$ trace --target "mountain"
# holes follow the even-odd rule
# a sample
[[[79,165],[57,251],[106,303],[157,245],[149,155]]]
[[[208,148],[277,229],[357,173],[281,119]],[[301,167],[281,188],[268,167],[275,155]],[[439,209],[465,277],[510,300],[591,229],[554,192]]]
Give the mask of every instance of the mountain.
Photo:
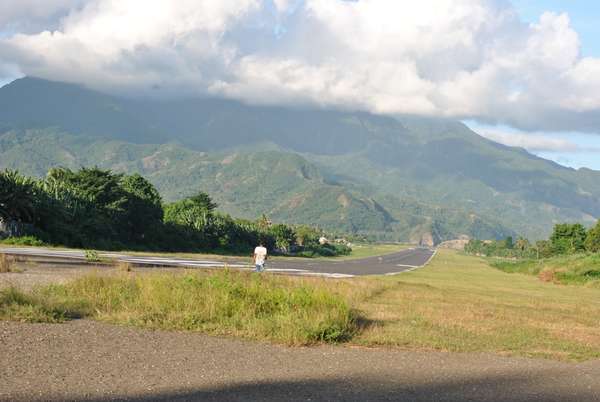
[[[365,233],[383,239],[440,241],[464,235],[488,238],[522,234],[535,239],[546,236],[555,222],[567,221],[594,222],[600,215],[600,173],[588,169],[574,170],[534,156],[521,149],[504,146],[485,139],[457,121],[409,116],[390,118],[362,112],[296,109],[250,105],[223,99],[145,100],[114,97],[73,85],[25,77],[0,89],[0,167],[16,168],[25,173],[43,175],[49,167],[60,165],[74,168],[93,165],[129,172],[139,172],[150,178],[167,200],[179,199],[201,188],[207,191],[219,202],[222,209],[237,216],[254,218],[263,213],[281,221],[316,224],[332,229]]]

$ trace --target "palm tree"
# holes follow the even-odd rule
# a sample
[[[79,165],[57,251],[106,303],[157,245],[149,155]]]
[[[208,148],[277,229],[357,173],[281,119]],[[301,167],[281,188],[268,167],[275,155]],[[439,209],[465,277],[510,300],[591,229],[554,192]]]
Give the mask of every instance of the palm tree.
[[[0,218],[6,222],[28,223],[32,223],[34,219],[36,198],[35,193],[35,183],[32,179],[22,176],[17,171],[5,170],[0,173]]]

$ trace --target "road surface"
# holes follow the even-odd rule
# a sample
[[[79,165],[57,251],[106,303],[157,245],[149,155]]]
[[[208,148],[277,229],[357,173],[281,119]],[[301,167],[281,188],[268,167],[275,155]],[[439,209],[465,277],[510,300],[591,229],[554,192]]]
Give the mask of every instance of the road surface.
[[[345,401],[354,402],[402,401],[411,402],[600,402],[600,360],[577,364],[504,357],[488,354],[422,352],[383,348],[371,348],[324,346],[308,348],[297,348],[182,332],[150,331],[83,320],[58,325],[0,322],[0,401],[14,402],[69,401],[191,402],[195,401],[218,402],[272,401],[311,402]]]
[[[426,248],[412,248],[386,255],[353,260],[318,260],[289,258],[272,260],[267,262],[267,271],[275,273],[299,275],[322,276],[336,278],[343,278],[368,275],[391,275],[419,268],[427,264],[436,252],[432,249]],[[126,262],[139,267],[178,267],[201,268],[221,268],[226,267],[243,270],[252,270],[249,259],[210,260],[158,257],[154,256],[132,255],[117,253],[100,253],[101,257]],[[81,261],[85,260],[85,252],[77,250],[66,250],[38,248],[1,247],[0,252],[12,255],[52,261],[60,260]]]

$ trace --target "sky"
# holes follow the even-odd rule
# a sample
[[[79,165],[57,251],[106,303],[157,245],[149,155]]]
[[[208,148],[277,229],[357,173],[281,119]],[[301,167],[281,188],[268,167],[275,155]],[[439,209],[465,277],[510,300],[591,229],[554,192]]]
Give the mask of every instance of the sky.
[[[482,135],[508,145],[515,145],[568,166],[600,169],[600,39],[600,3],[578,0],[422,0],[415,2],[384,0],[4,0],[0,1],[0,85],[26,75],[79,84],[110,93],[150,97],[220,96],[261,104],[283,104],[360,110],[389,115],[412,114],[460,119]]]
[[[480,133],[487,134],[488,138],[511,145],[524,147],[533,153],[561,164],[575,168],[586,167],[600,170],[600,140],[598,136],[569,131],[556,133],[548,132],[535,133],[519,132],[509,127],[498,127],[481,125],[476,122],[468,121],[467,124]],[[512,2],[522,19],[527,22],[533,23],[546,11],[551,10],[555,12],[569,14],[573,29],[579,34],[582,56],[593,57],[600,57],[600,2],[585,0],[533,0],[513,0]]]

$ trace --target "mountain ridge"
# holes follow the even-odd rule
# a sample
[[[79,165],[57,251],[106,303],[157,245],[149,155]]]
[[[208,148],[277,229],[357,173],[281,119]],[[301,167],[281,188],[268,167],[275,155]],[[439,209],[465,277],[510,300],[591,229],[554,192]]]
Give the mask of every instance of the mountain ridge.
[[[60,164],[93,164],[121,171],[146,173],[168,200],[182,197],[190,187],[205,186],[229,212],[246,216],[270,213],[283,220],[305,219],[307,223],[324,222],[327,227],[372,234],[378,237],[408,240],[437,231],[439,241],[462,235],[480,234],[493,237],[521,234],[534,238],[545,236],[556,221],[580,221],[591,224],[600,214],[600,173],[589,169],[574,170],[532,155],[521,149],[508,147],[483,138],[461,123],[452,120],[403,116],[395,118],[360,112],[292,109],[248,105],[231,100],[201,99],[163,101],[127,99],[103,94],[73,85],[26,78],[0,88],[0,167],[17,168],[27,173],[41,175],[48,166]],[[296,205],[300,199],[310,200],[305,210]],[[262,187],[274,194],[255,195]],[[224,164],[217,163],[218,158],[231,160]],[[469,226],[470,215],[476,223]]]

